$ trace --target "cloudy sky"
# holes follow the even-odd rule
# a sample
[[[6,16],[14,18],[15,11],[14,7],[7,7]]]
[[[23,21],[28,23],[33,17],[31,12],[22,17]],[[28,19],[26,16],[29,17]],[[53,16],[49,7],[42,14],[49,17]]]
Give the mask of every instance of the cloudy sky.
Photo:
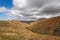
[[[57,16],[60,16],[60,0],[0,0],[0,20],[10,20],[14,19],[24,21],[33,21],[37,20],[41,18],[49,18]]]

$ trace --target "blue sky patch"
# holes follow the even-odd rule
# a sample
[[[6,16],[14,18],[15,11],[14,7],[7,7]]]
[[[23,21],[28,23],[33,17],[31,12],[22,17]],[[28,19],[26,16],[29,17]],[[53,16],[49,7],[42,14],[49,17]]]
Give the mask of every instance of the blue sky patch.
[[[12,0],[0,0],[0,7],[3,7],[11,9],[13,7]],[[3,12],[0,12],[0,20],[5,20],[12,19],[12,17],[5,15],[7,13]]]

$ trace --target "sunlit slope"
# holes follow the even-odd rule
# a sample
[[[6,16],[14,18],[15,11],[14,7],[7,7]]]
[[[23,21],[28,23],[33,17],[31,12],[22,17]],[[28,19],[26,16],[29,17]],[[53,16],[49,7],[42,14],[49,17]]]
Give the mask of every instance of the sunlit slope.
[[[20,30],[26,26],[27,24],[28,23],[24,23],[17,21],[0,21],[0,33],[4,32],[2,33],[7,32],[14,32],[18,30]]]
[[[60,16],[57,17],[46,19],[39,21],[34,22],[29,25],[28,25],[27,29],[31,30],[32,32],[40,34],[44,34],[55,35],[57,36],[58,35],[59,37],[60,33]]]
[[[23,30],[16,30],[13,32],[9,32],[11,31],[7,32],[5,30],[5,33],[0,34],[0,39],[3,40],[60,40],[60,37],[56,37],[56,36],[49,35],[37,34],[30,31],[26,29],[21,29]]]
[[[28,24],[23,22],[12,20],[10,21],[0,21],[0,25],[1,27],[4,26],[14,26],[12,25],[17,26],[26,26]]]
[[[60,37],[56,36],[49,35],[39,34],[33,32],[25,28],[27,27],[24,27],[32,24],[23,23],[25,22],[15,21],[0,21],[0,40],[60,40]]]

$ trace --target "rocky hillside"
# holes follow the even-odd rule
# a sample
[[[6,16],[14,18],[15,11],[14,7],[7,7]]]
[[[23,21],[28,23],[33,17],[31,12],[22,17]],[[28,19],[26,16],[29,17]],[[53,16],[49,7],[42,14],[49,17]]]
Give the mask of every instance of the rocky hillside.
[[[51,19],[46,19],[39,21],[34,22],[29,25],[28,25],[27,29],[31,30],[32,32],[40,34],[44,34],[55,35],[57,36],[58,35],[59,37],[60,33],[60,15],[59,17],[49,18]]]
[[[60,40],[60,36],[57,36],[57,35],[60,35],[60,34],[58,34],[59,33],[59,22],[58,21],[60,20],[60,17],[52,18],[51,19],[44,19],[44,20],[40,20],[40,21],[32,22],[32,23],[25,23],[25,22],[20,22],[20,21],[12,20],[12,21],[0,21],[0,40]],[[54,20],[54,21],[53,20]],[[53,23],[54,22],[54,23]],[[58,29],[58,30],[57,29]],[[54,35],[53,35],[54,34]]]

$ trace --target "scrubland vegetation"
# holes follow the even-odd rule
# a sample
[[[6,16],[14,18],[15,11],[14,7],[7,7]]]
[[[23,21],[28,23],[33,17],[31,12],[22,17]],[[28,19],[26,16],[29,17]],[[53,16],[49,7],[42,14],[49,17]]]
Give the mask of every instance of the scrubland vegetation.
[[[60,40],[60,16],[58,17],[57,17],[46,19],[39,20],[35,22],[27,23],[19,21],[14,20],[8,21],[0,21],[0,40]]]

